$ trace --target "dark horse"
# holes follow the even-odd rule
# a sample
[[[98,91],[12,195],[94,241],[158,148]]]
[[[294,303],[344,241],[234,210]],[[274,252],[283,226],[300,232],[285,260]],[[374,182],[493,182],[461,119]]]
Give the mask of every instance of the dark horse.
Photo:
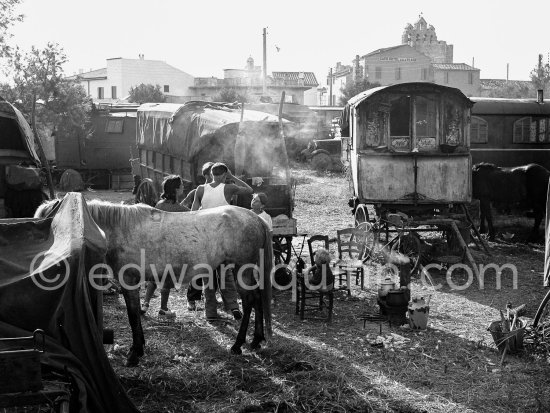
[[[95,222],[104,231],[107,241],[106,263],[120,282],[132,331],[133,344],[128,355],[127,366],[135,366],[144,352],[145,341],[140,318],[139,283],[145,280],[154,280],[172,272],[178,282],[189,283],[195,276],[209,275],[222,264],[233,264],[246,270],[237,272],[237,288],[242,300],[243,316],[235,344],[230,348],[233,353],[240,354],[242,345],[245,341],[252,308],[255,312],[255,329],[251,348],[260,348],[260,342],[264,340],[264,319],[268,338],[271,334],[271,296],[272,236],[265,222],[250,210],[233,206],[227,206],[192,212],[165,212],[144,204],[123,205],[94,200],[88,203],[88,208]],[[40,218],[54,212],[59,200],[53,200],[41,205],[34,216]],[[258,284],[253,269],[255,263],[260,269]]]
[[[547,191],[550,173],[547,169],[537,164],[531,164],[509,168],[499,167],[489,163],[480,163],[473,166],[472,172],[473,198],[480,200],[480,232],[485,232],[485,220],[487,220],[490,240],[495,240],[495,231],[493,226],[491,210],[491,203],[510,206],[517,205],[525,209],[532,209],[535,222],[529,240],[537,239],[539,226],[545,214]]]

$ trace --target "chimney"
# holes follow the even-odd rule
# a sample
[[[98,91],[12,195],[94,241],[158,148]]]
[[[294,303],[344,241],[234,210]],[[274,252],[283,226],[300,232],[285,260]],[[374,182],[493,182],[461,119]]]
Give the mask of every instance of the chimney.
[[[538,89],[537,92],[537,103],[542,104],[544,103],[544,93],[543,89]]]

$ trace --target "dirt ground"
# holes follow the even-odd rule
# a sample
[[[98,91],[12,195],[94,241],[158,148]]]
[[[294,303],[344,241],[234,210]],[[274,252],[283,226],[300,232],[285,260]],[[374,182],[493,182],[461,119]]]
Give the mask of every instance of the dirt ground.
[[[489,243],[491,256],[470,245],[477,264],[513,265],[518,270],[516,279],[508,269],[503,271],[500,286],[494,270],[485,272],[484,285],[463,271],[447,277],[444,272],[431,271],[433,284],[418,277],[411,284],[412,296],[431,297],[428,330],[419,332],[412,331],[408,326],[396,327],[384,322],[364,321],[365,315],[377,312],[378,263],[366,265],[366,286],[364,290],[354,285],[351,298],[343,291],[336,293],[332,324],[314,320],[301,321],[295,314],[291,293],[276,293],[273,311],[274,338],[256,353],[245,348],[242,356],[231,355],[228,350],[236,336],[238,324],[228,316],[226,321],[215,325],[206,323],[202,311],[187,312],[184,290],[171,293],[170,306],[178,313],[175,321],[167,323],[156,318],[158,299],[153,300],[149,315],[143,318],[147,346],[145,355],[137,368],[124,368],[125,354],[132,342],[122,297],[110,296],[105,298],[105,327],[115,329],[115,345],[106,347],[113,366],[139,409],[144,412],[275,412],[313,411],[366,412],[541,412],[550,411],[550,369],[547,361],[524,354],[508,355],[500,366],[501,358],[487,329],[491,322],[500,319],[499,311],[509,303],[515,306],[526,303],[527,311],[524,321],[529,322],[545,292],[542,287],[544,249],[542,244],[529,244],[514,241],[523,239],[528,229],[523,223],[500,221],[501,229],[510,239]],[[293,168],[293,176],[298,180],[294,217],[298,220],[298,234],[327,234],[332,240],[338,229],[354,225],[347,202],[351,192],[345,177],[338,173],[317,174],[303,167]],[[93,191],[84,193],[87,199],[99,198],[116,202],[126,201],[132,197],[130,192]],[[307,246],[302,250],[304,236],[296,236],[293,240],[294,254],[300,254],[309,262]],[[378,335],[382,337],[383,347],[373,344]],[[331,253],[336,254],[336,245],[331,242]]]

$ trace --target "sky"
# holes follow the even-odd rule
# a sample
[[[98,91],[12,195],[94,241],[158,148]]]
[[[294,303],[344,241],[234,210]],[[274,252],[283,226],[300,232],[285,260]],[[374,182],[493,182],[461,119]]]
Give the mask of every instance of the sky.
[[[24,0],[18,9],[26,18],[9,31],[14,35],[9,43],[28,50],[32,46],[43,47],[48,41],[58,43],[64,50],[69,60],[64,69],[66,75],[106,67],[106,58],[136,58],[142,53],[146,59],[161,60],[196,77],[223,77],[223,69],[245,68],[247,57],[252,56],[257,67],[263,64],[263,28],[267,28],[267,71],[314,71],[319,84],[324,84],[330,67],[339,62],[350,65],[356,54],[363,55],[377,49],[401,44],[401,36],[407,23],[415,24],[421,14],[427,22],[435,27],[438,39],[454,45],[454,62],[472,64],[481,70],[481,78],[506,78],[508,63],[510,80],[529,80],[529,74],[537,64],[538,54],[543,54],[546,63],[550,49],[550,34],[546,23],[550,10],[550,1],[512,0],[409,1],[395,0],[391,1],[355,0],[341,1],[279,0],[275,1],[253,0],[210,0],[206,1],[164,0]]]

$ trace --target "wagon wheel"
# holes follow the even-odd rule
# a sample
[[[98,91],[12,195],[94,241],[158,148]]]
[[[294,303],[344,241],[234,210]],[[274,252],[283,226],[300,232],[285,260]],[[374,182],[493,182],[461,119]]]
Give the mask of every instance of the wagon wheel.
[[[544,328],[548,329],[550,326],[550,289],[543,299],[537,311],[533,321],[533,328]]]
[[[325,171],[330,169],[332,165],[332,159],[328,154],[324,153],[317,153],[312,156],[311,160],[311,164],[314,170],[321,172]]]
[[[410,233],[396,237],[392,240],[391,240],[389,244],[392,252],[398,252],[405,255],[410,259],[411,269],[411,276],[416,275],[420,267],[421,263],[421,252],[422,248],[421,241],[418,235],[414,232],[410,232]]]
[[[275,264],[283,264],[281,263],[288,264],[290,261],[291,257],[292,237],[286,236],[288,237],[282,236],[273,237],[273,251],[275,262]]]
[[[367,208],[365,204],[360,204],[356,207],[354,215],[355,221],[355,225],[356,227],[365,222],[369,222],[369,216]]]
[[[148,178],[144,178],[141,182],[136,192],[135,199],[136,203],[144,203],[151,206],[155,206],[157,201],[157,194],[153,184],[152,180]]]
[[[364,242],[365,244],[363,251],[360,258],[364,261],[375,258],[375,254],[379,249],[379,233],[376,226],[369,222],[363,222],[356,226],[357,229],[365,230],[364,238],[359,242]]]

